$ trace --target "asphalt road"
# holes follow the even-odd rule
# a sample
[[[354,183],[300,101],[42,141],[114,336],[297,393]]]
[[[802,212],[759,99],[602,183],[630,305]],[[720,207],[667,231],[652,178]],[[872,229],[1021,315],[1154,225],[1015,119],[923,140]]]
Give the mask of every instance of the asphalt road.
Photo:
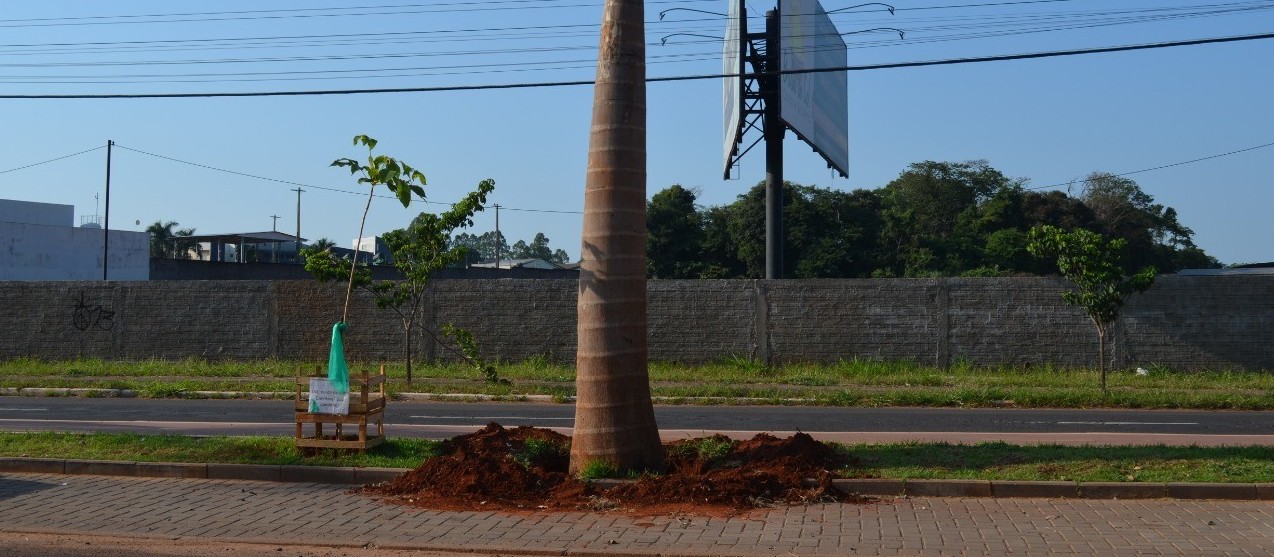
[[[1274,433],[1274,412],[1167,410],[869,408],[743,406],[655,406],[660,429],[684,432],[796,431],[817,432],[898,433],[1024,434],[1070,436],[1077,434],[1140,434],[1186,436],[1268,436]],[[192,434],[292,434],[292,401],[125,399],[0,397],[0,431],[149,431]],[[569,404],[423,402],[393,401],[386,408],[386,426],[399,436],[446,437],[469,431],[493,421],[508,427],[521,425],[566,429],[572,427],[574,407]]]

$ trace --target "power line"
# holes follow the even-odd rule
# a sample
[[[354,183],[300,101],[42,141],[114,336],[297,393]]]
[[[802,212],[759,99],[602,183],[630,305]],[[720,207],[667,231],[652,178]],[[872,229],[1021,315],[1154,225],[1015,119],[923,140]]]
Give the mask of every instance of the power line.
[[[126,45],[131,51],[145,45],[169,45],[163,48],[147,49],[153,51],[265,48],[272,47],[266,42],[283,41],[283,47],[307,47],[391,42],[396,45],[406,42],[428,42],[445,41],[449,43],[464,40],[519,39],[562,38],[560,31],[521,37],[509,37],[508,30],[558,30],[566,28],[587,28],[589,32],[571,36],[596,36],[594,24],[574,24],[569,25],[536,26],[449,30],[255,37],[230,37],[226,38],[138,41],[26,44],[0,45],[0,49],[44,47],[116,47],[115,50],[98,50],[106,52],[119,52]],[[1172,17],[1196,17],[1274,8],[1267,0],[1256,2],[1195,5],[1087,12],[1031,13],[1001,16],[985,15],[958,17],[947,16],[933,21],[942,21],[943,25],[925,28],[908,27],[909,32],[949,29],[967,29],[985,26],[1001,26],[1024,20],[1045,20],[1119,16],[1148,13],[1168,14]],[[1019,2],[904,8],[899,11],[937,9],[976,6],[992,6],[1073,0],[1035,0],[1031,2]],[[1103,25],[1155,21],[1165,16],[1150,17],[1130,17]],[[9,50],[9,54],[63,54],[73,52],[65,50],[27,51]],[[492,31],[499,33],[471,39],[453,36],[457,34]],[[954,20],[986,21],[990,23],[950,23]],[[718,23],[717,19],[691,19],[676,22],[707,21]],[[179,61],[176,63],[206,63],[210,61]],[[245,41],[250,43],[244,47],[225,43],[241,43]],[[654,21],[651,26],[671,23]],[[182,44],[189,44],[194,46],[172,48]],[[436,37],[443,34],[452,36]],[[146,64],[157,63],[149,60]]]
[[[184,160],[157,154],[138,149],[128,147],[115,143],[115,147],[160,159],[205,169],[254,179],[319,190],[363,196],[367,194],[363,192],[353,191],[330,187],[319,186],[257,175]],[[502,207],[502,209],[526,212],[572,214],[584,214],[578,211],[567,211]],[[422,200],[423,203],[437,205],[454,206],[454,203],[439,202]],[[373,195],[377,198],[397,200],[397,196],[383,195]]]
[[[102,149],[105,147],[103,146],[99,146],[90,149],[67,155],[23,166],[1,171],[0,174],[4,174],[38,166],[54,162],[73,157]]]
[[[594,7],[594,4],[573,4],[555,5],[545,0],[498,0],[488,1],[350,7],[228,11],[216,12],[195,12],[160,14],[146,14],[12,20],[0,28],[15,28],[132,24],[204,22],[270,20],[284,19],[400,15],[431,13],[454,13],[504,11],[516,9],[553,9],[583,7]],[[494,6],[490,4],[547,4],[551,5]],[[454,6],[482,6],[478,7],[458,7]]]
[[[1264,144],[1213,155],[1198,158],[1144,169],[1126,172],[1112,175],[1119,177],[1148,172],[1185,165],[1228,156],[1270,147],[1274,147],[1274,142]],[[1072,182],[1065,182],[1046,186],[1023,188],[1027,190],[1040,190],[1058,188],[1064,186],[1069,186]]]
[[[1050,32],[1233,14],[1242,11],[1274,9],[1274,1],[1258,1],[1139,9],[977,16],[954,16],[942,19],[940,24],[927,27],[906,26],[911,38],[904,43],[897,41],[855,41],[848,48],[872,48],[935,43]],[[15,84],[108,84],[112,85],[170,83],[190,84],[220,82],[250,83],[347,80],[357,76],[373,76],[382,79],[453,75],[491,75],[495,74],[578,70],[595,65],[595,59],[523,61],[443,66],[236,72],[208,72],[82,75],[18,75],[0,76],[0,82]],[[367,37],[381,37],[394,43],[477,40],[492,41],[455,35],[443,37],[433,35],[459,33],[465,30],[444,30],[435,32],[417,31],[370,34],[313,35],[236,39],[197,39],[161,41],[128,41],[121,43],[80,43],[84,45],[194,43],[202,46],[179,47],[171,50],[318,47],[349,43],[368,44]],[[87,62],[51,62],[8,65],[35,67],[148,65],[153,66],[301,62],[319,62],[356,59],[416,58],[421,56],[516,54],[594,50],[595,46],[548,47],[397,54],[355,54],[291,57],[247,57],[214,59]],[[711,52],[648,56],[647,64],[689,63],[719,58],[719,50]],[[217,41],[286,39],[291,44],[275,45],[216,46]],[[1058,22],[1032,27],[1021,27],[1037,20]],[[924,32],[963,31],[959,33],[917,36]],[[514,38],[541,39],[546,35],[537,34]],[[519,29],[544,29],[563,26],[519,27]],[[1,49],[39,45],[0,45]],[[686,41],[677,44],[701,44],[705,41]],[[548,36],[559,38],[566,35],[556,33]],[[47,52],[50,56],[71,53]],[[1017,2],[986,5],[1013,5]],[[337,42],[324,42],[326,36]],[[595,25],[576,25],[592,29]]]
[[[388,88],[293,91],[195,93],[148,93],[90,94],[0,95],[0,99],[120,99],[157,98],[194,98],[316,96],[367,94],[438,92],[537,88],[594,85],[593,80],[551,82]],[[1271,39],[1274,33],[1111,47],[1008,55],[854,66],[849,66],[781,71],[783,75],[878,70],[1035,59],[1120,52]],[[704,74],[646,78],[647,83],[717,79],[738,77],[738,74]]]

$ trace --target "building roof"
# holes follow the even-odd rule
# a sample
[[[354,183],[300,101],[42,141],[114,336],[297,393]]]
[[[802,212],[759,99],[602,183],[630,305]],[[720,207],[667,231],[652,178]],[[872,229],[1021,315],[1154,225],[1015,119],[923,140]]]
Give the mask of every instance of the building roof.
[[[539,258],[527,258],[523,259],[500,259],[497,266],[497,261],[493,260],[470,264],[471,267],[480,268],[497,268],[503,269],[526,268],[551,269],[560,269],[560,266],[552,262]]]
[[[195,235],[179,238],[184,241],[207,242],[220,242],[236,244],[241,243],[287,243],[299,241],[297,236],[275,231],[266,231],[264,232],[249,232]],[[303,243],[305,238],[299,238]]]
[[[1257,263],[1240,265],[1217,269],[1182,269],[1176,274],[1190,276],[1242,275],[1274,275],[1274,262],[1269,262],[1265,263]]]

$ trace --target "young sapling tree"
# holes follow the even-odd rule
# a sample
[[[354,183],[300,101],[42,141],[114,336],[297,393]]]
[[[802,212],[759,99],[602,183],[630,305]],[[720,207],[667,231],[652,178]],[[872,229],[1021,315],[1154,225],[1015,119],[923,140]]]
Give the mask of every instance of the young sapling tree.
[[[1030,230],[1027,252],[1037,257],[1054,259],[1062,276],[1074,283],[1075,289],[1062,293],[1063,300],[1070,304],[1082,307],[1095,327],[1098,335],[1098,346],[1100,381],[1103,393],[1107,392],[1106,347],[1109,334],[1128,298],[1149,288],[1155,279],[1156,271],[1155,267],[1146,267],[1131,276],[1126,277],[1120,264],[1126,241],[1122,239],[1107,240],[1100,234],[1084,229],[1077,229],[1068,232],[1054,226],[1044,225]]]

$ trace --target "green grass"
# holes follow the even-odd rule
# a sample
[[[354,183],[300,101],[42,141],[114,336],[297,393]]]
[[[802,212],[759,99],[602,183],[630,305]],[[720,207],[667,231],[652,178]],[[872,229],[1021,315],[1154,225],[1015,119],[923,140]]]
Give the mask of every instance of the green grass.
[[[722,436],[712,436],[694,439],[675,445],[671,449],[683,457],[693,457],[701,459],[707,462],[711,465],[728,454],[731,448],[731,440]]]
[[[839,450],[855,462],[839,472],[845,477],[870,477],[900,479],[951,479],[1104,482],[1187,482],[1262,483],[1274,480],[1274,447],[1074,446],[1045,445],[1019,446],[996,442],[967,445],[939,443],[917,443],[839,446]]]
[[[34,433],[14,433],[0,432],[0,457],[15,457],[189,463],[217,463],[412,468],[436,453],[438,441],[418,439],[391,439],[363,453],[351,451],[321,450],[310,456],[303,455],[295,446],[293,438],[256,436],[234,437],[220,436],[196,437],[173,435],[147,435],[131,433],[105,433],[83,434],[46,432]]]
[[[902,361],[848,360],[826,365],[792,364],[769,368],[752,359],[740,356],[702,365],[651,362],[652,395],[673,401],[716,404],[747,403],[871,406],[1130,408],[1274,409],[1274,374],[1263,371],[1177,371],[1153,365],[1144,377],[1124,370],[1109,374],[1110,394],[1099,391],[1097,370],[1036,366],[1030,367],[978,366],[962,361],[944,369]],[[20,358],[0,362],[0,388],[63,387],[131,389],[146,397],[174,398],[191,396],[192,391],[292,392],[296,369],[315,370],[314,362],[275,360],[237,362],[194,359],[177,360],[109,361],[97,359],[54,361]],[[389,393],[483,394],[514,399],[528,395],[546,395],[561,401],[574,395],[574,368],[543,356],[522,362],[500,363],[497,372],[512,385],[486,383],[471,367],[455,364],[416,363],[412,384],[406,384],[404,366],[395,363],[387,366]],[[354,361],[350,368],[356,372],[380,367]]]
[[[1274,480],[1274,447],[1066,446],[1053,445],[1023,446],[995,443],[966,444],[916,443],[836,446],[853,463],[838,472],[843,477],[861,478],[1065,481],[1266,483]],[[156,462],[173,462],[413,468],[437,453],[439,442],[419,439],[392,439],[364,453],[326,449],[307,456],[296,449],[290,437],[197,437],[119,433],[76,434],[74,433],[0,433],[0,457],[19,457]],[[526,463],[567,449],[559,444],[527,442],[520,456]],[[583,478],[634,477],[598,460],[585,465],[579,475]],[[707,456],[720,455],[724,448],[711,440],[683,446],[682,450],[695,451]]]
[[[564,444],[538,439],[527,439],[520,448],[515,449],[511,456],[520,465],[525,469],[531,469],[536,463],[557,458],[566,458],[569,454],[570,448],[569,444]]]
[[[608,478],[615,478],[622,477],[623,473],[615,466],[608,462],[600,460],[588,461],[579,469],[578,476],[581,480],[590,480]]]

